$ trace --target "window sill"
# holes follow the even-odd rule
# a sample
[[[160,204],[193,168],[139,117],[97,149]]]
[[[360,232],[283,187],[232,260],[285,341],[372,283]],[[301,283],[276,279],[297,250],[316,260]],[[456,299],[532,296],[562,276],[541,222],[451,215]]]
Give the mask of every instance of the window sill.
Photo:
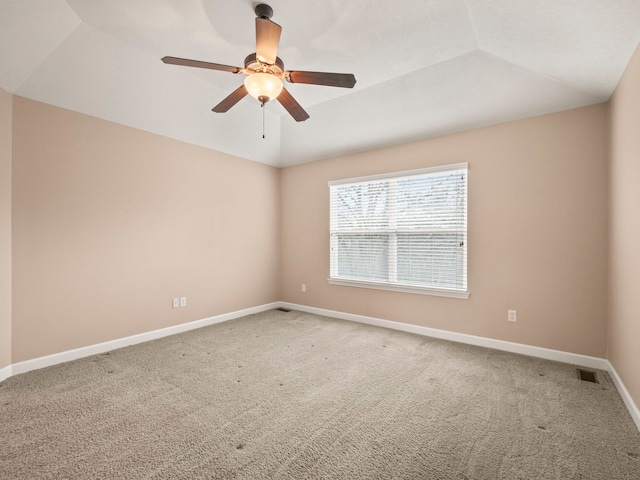
[[[446,289],[429,288],[423,287],[403,285],[399,285],[380,282],[369,282],[358,280],[339,279],[335,278],[329,278],[328,283],[333,285],[348,286],[362,288],[366,288],[391,291],[406,293],[410,293],[446,297],[464,299],[468,299],[470,295],[468,291],[461,291]]]

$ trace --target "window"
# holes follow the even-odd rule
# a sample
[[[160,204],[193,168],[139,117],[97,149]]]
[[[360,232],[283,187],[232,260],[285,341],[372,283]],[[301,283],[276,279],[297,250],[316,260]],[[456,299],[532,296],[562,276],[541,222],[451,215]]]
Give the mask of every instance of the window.
[[[330,283],[468,298],[467,283],[467,163],[420,170],[329,182],[330,196]]]

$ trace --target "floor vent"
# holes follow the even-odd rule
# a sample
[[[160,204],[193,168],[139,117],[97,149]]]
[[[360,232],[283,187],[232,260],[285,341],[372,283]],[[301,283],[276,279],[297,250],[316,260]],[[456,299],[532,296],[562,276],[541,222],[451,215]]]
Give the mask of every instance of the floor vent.
[[[579,369],[577,369],[578,375],[580,379],[580,380],[589,382],[594,383],[599,383],[597,379],[596,372],[587,370]]]
[[[276,308],[275,310],[288,313],[288,312],[292,311],[290,310],[285,308],[279,307],[280,308]]]

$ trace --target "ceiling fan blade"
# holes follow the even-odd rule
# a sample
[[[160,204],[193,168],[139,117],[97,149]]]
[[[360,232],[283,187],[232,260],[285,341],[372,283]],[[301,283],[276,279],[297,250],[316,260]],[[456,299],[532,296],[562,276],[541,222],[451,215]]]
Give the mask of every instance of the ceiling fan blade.
[[[289,71],[285,73],[285,78],[291,83],[300,83],[349,88],[353,88],[356,82],[355,76],[351,74],[333,73],[319,72],[297,71]]]
[[[243,83],[241,86],[234,91],[217,105],[211,111],[218,113],[222,113],[226,112],[248,94],[248,93]]]
[[[271,65],[276,63],[277,52],[282,28],[277,24],[266,18],[257,17],[255,22],[256,26],[256,57],[262,62]]]
[[[237,67],[219,64],[175,57],[166,56],[161,59],[165,64],[170,64],[193,67],[209,69],[216,70],[225,71],[233,73],[239,73],[240,69]]]
[[[308,114],[287,90],[283,88],[282,92],[280,94],[277,99],[293,118],[298,122],[304,121],[310,118]]]

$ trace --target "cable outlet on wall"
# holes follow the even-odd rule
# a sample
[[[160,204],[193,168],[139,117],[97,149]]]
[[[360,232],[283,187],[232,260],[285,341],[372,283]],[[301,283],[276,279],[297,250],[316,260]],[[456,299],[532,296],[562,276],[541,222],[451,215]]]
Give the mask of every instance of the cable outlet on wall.
[[[508,310],[508,321],[511,322],[515,322],[517,321],[516,312],[515,310]]]
[[[180,306],[180,298],[176,297],[172,299],[172,308],[179,308]]]
[[[186,307],[187,303],[187,298],[185,297],[180,297],[180,307]]]
[[[306,284],[301,284],[301,292],[306,292]]]

